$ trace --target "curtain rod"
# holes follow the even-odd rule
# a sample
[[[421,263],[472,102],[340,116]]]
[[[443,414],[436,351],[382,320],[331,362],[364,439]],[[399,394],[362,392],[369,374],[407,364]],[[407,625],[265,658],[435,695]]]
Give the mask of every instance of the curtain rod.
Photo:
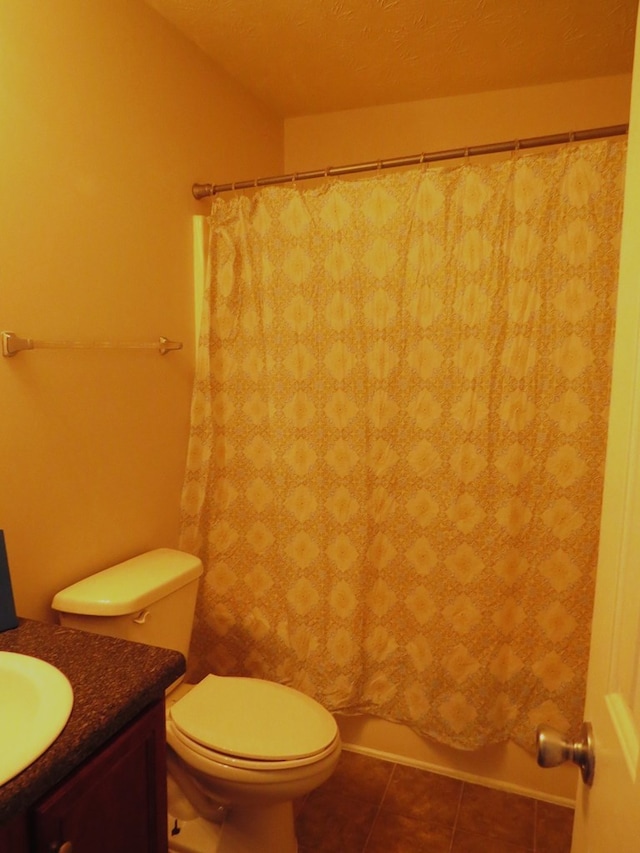
[[[563,133],[559,134],[521,139],[413,155],[371,162],[366,162],[275,176],[238,181],[222,184],[194,183],[192,187],[193,195],[198,201],[222,192],[250,189],[305,180],[341,176],[358,173],[443,161],[471,156],[485,155],[561,144],[577,141],[584,141],[627,134],[628,125],[624,124]]]

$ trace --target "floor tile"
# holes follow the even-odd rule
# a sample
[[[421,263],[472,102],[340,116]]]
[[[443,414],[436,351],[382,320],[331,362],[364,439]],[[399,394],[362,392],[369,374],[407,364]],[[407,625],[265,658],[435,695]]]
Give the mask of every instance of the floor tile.
[[[389,812],[380,812],[375,821],[365,849],[365,853],[449,853],[452,834],[452,829],[436,824],[429,824],[422,821]]]
[[[299,841],[299,853],[533,853],[535,844],[535,853],[570,853],[573,816],[572,809],[459,781],[423,770],[396,764],[345,750],[333,776],[321,787],[296,803],[296,829]]]
[[[502,839],[489,837],[459,830],[456,830],[451,849],[451,853],[530,853],[532,847],[525,847],[511,843]]]
[[[527,797],[496,790],[465,782],[461,800],[456,829],[512,843],[528,849],[533,849],[536,806],[536,801]]]
[[[537,805],[536,826],[536,853],[570,853],[572,836],[574,811],[570,808],[539,801]]]
[[[334,791],[325,791],[321,788],[309,795],[296,819],[296,833],[301,851],[306,850],[316,853],[362,853],[378,810],[378,805],[351,797],[338,796]]]
[[[423,821],[429,824],[435,823],[452,829],[458,810],[463,783],[458,780],[403,765],[396,764],[381,806],[383,812],[390,812]]]
[[[358,799],[379,804],[385,792],[395,766],[393,763],[374,758],[369,756],[344,750],[341,755],[335,771],[326,783],[321,787],[324,792],[335,792],[344,797],[354,796]]]

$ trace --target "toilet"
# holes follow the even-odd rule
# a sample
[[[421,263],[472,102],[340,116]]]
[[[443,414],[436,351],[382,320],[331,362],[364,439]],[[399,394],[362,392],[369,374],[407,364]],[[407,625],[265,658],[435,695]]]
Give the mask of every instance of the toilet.
[[[335,719],[320,703],[293,688],[263,679],[210,674],[194,686],[179,679],[166,691],[169,850],[175,853],[297,853],[292,804],[327,780],[335,769],[342,747]],[[55,594],[52,606],[64,626],[176,650],[188,656],[198,584],[203,568],[198,558],[177,550],[161,548],[138,556],[90,576]]]

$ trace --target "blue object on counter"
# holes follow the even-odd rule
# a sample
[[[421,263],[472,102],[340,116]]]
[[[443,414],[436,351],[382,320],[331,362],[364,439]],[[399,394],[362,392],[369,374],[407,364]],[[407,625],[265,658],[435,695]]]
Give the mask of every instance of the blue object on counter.
[[[16,614],[6,549],[4,535],[4,531],[0,530],[0,632],[18,627],[18,620]]]

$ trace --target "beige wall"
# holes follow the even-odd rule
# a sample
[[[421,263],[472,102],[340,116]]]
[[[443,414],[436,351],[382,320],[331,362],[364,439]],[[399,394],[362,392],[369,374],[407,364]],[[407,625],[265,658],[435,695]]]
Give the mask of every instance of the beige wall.
[[[285,169],[287,173],[450,149],[628,122],[631,75],[619,75],[610,77],[414,102],[286,119],[285,124]]]
[[[0,527],[5,530],[18,609],[23,616],[49,619],[49,601],[54,591],[91,571],[147,548],[177,543],[179,497],[186,444],[193,351],[192,280],[192,215],[207,210],[189,196],[192,181],[222,181],[457,146],[627,120],[630,79],[621,77],[337,113],[281,121],[220,74],[215,66],[140,0],[57,0],[54,10],[30,0],[4,0],[0,6],[0,230],[0,327],[40,340],[154,340],[161,334],[186,342],[183,352],[162,357],[153,352],[35,351],[0,361]]]
[[[23,616],[50,619],[49,603],[54,591],[91,571],[151,547],[177,544],[179,498],[187,436],[193,352],[192,277],[192,216],[207,209],[189,197],[192,181],[224,181],[358,161],[627,121],[630,78],[622,77],[290,119],[283,124],[216,71],[215,66],[139,0],[57,0],[54,5],[27,0],[1,0],[0,11],[0,328],[38,339],[154,340],[161,334],[186,342],[184,351],[162,357],[153,352],[35,351],[0,361],[0,527],[5,530],[18,609]]]
[[[0,359],[0,525],[5,531],[18,610],[22,616],[50,619],[49,604],[53,592],[90,571],[148,548],[177,544],[178,510],[188,425],[193,352],[192,265],[192,215],[207,209],[190,198],[191,182],[225,179],[230,174],[281,171],[283,123],[223,77],[209,61],[140,0],[58,0],[53,5],[26,0],[1,0],[0,15],[0,329],[41,340],[79,340],[152,341],[163,335],[186,342],[184,351],[163,357],[154,352],[36,351]]]

